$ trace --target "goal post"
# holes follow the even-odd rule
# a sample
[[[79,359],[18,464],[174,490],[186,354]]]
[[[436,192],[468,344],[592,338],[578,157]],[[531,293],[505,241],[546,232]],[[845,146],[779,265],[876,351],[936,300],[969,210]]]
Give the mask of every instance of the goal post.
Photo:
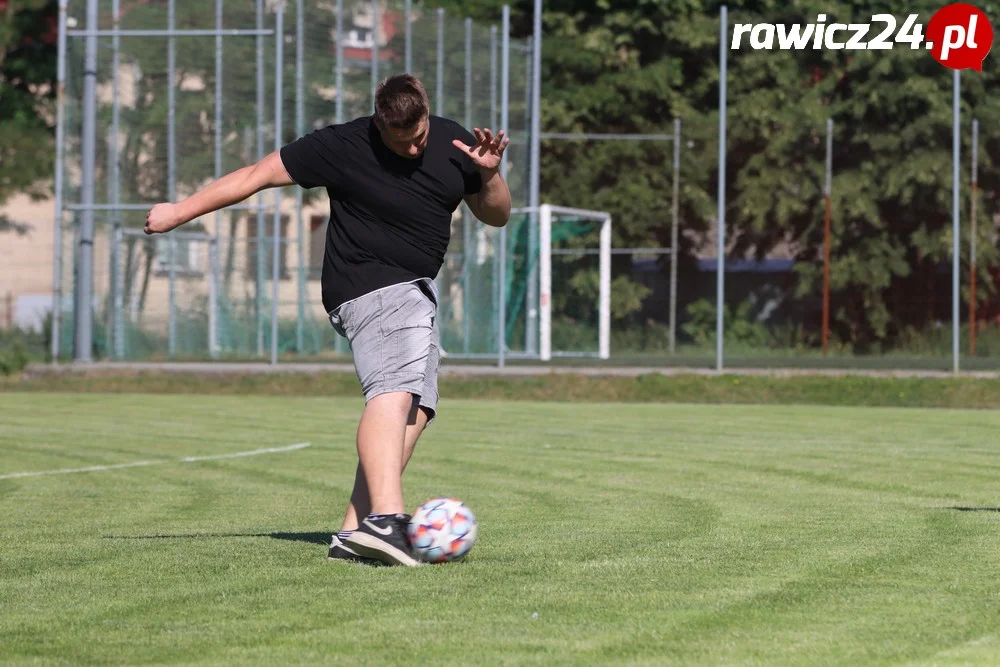
[[[539,222],[539,356],[542,361],[549,361],[553,358],[552,339],[552,300],[553,214],[600,223],[599,242],[599,286],[598,357],[607,360],[610,356],[611,244],[611,215],[605,212],[542,204],[538,210]],[[576,356],[572,352],[560,356]]]
[[[612,221],[610,213],[546,204],[536,207],[514,207],[508,224],[501,228],[480,226],[474,234],[463,234],[461,242],[446,255],[445,264],[437,280],[440,296],[438,321],[443,356],[454,359],[500,359],[523,360],[550,362],[553,358],[610,358]]]

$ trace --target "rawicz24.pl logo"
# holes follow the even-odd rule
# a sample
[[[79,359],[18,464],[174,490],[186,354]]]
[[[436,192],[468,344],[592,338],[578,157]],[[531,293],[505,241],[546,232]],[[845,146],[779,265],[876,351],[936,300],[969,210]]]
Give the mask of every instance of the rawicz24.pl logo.
[[[909,14],[901,26],[892,14],[874,14],[869,23],[828,23],[828,16],[821,13],[813,24],[735,24],[730,49],[738,51],[745,43],[755,50],[771,50],[776,48],[784,50],[826,49],[837,50],[887,50],[899,45],[907,45],[912,49],[926,48],[940,64],[953,69],[972,69],[982,72],[982,64],[991,49],[993,41],[993,29],[986,14],[974,6],[963,3],[954,3],[937,11],[928,22],[925,39],[923,25],[919,23],[919,14]]]

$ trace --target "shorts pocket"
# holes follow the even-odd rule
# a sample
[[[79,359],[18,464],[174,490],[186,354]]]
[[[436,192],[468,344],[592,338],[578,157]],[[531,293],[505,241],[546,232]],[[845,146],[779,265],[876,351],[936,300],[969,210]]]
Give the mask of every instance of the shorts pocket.
[[[381,295],[380,328],[383,338],[388,338],[401,331],[408,329],[433,329],[436,308],[434,304],[424,293],[420,288],[413,284],[409,284],[403,289],[398,291],[394,290]]]
[[[381,294],[381,322],[383,365],[386,381],[415,387],[414,393],[420,393],[433,341],[435,308],[433,302],[414,284],[409,284],[398,289],[387,290]]]
[[[399,382],[416,383],[418,388],[415,393],[421,393],[419,388],[424,381],[432,349],[433,331],[429,327],[421,326],[402,327],[389,334],[383,342],[383,352],[385,356],[385,366],[386,378]]]

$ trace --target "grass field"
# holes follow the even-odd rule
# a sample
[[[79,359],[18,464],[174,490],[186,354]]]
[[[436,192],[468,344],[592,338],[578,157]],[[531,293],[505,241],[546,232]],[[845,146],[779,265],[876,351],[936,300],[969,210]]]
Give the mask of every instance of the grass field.
[[[409,570],[327,562],[325,542],[339,521],[352,476],[358,399],[243,396],[7,393],[0,393],[0,475],[136,463],[144,465],[107,470],[0,479],[0,660],[7,663],[504,664],[995,664],[1000,648],[1000,526],[997,448],[1000,414],[986,411],[793,407],[598,404],[447,401],[406,475],[410,506],[434,495],[453,495],[467,501],[480,519],[480,540],[464,563]],[[184,462],[182,458],[221,455],[309,442],[311,447],[246,457]]]

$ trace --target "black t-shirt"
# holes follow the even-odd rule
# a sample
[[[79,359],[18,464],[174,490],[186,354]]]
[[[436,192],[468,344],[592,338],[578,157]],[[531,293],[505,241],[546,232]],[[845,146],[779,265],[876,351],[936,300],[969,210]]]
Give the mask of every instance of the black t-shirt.
[[[328,126],[306,135],[281,149],[280,156],[289,176],[303,188],[326,187],[332,204],[322,275],[323,304],[329,313],[343,303],[389,285],[438,276],[450,240],[452,215],[465,195],[479,192],[482,185],[480,173],[470,159],[451,143],[458,138],[470,147],[476,143],[474,136],[454,121],[431,115],[427,144],[420,158],[407,159],[394,154],[384,143],[371,115],[340,125]]]

